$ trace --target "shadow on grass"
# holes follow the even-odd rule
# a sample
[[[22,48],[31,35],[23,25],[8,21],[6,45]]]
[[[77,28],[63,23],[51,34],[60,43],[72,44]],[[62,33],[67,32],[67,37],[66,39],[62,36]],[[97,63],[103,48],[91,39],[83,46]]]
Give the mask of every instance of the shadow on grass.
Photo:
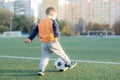
[[[0,76],[39,76],[37,74],[38,70],[0,70]],[[55,72],[59,72],[56,70],[46,70],[47,73]]]

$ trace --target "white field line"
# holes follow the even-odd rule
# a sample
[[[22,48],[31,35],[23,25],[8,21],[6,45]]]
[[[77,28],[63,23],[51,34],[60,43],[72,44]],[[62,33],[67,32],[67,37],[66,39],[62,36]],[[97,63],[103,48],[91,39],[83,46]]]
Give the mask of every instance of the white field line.
[[[75,61],[83,63],[91,63],[104,64],[111,64],[120,65],[120,63],[116,62],[108,62],[96,61],[91,61],[79,60],[72,60]],[[10,56],[0,55],[0,58],[5,58],[16,59],[20,59],[33,60],[40,60],[40,58],[27,57],[22,57],[14,56]],[[55,61],[57,59],[49,59]]]

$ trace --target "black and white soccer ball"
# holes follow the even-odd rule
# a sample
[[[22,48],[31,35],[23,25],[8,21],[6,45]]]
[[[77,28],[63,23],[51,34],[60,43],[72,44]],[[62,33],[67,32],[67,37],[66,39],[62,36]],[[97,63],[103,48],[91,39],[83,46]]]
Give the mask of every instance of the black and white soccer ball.
[[[63,59],[59,58],[55,61],[55,67],[57,70],[62,72],[67,70],[68,68],[66,65],[65,61]]]

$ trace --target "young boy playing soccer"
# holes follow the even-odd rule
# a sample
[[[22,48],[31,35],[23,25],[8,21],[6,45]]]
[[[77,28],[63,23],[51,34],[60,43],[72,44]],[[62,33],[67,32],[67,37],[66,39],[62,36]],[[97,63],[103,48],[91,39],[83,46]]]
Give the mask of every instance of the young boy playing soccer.
[[[32,32],[28,38],[25,42],[27,43],[31,43],[33,39],[34,39],[38,32],[41,41],[42,43],[42,57],[40,62],[38,75],[43,76],[44,76],[45,69],[47,65],[52,54],[52,53],[56,53],[59,56],[65,61],[68,68],[71,69],[75,67],[77,63],[76,61],[71,61],[62,48],[59,42],[59,37],[60,39],[58,24],[56,20],[55,20],[57,16],[57,12],[56,11],[53,7],[50,7],[46,9],[46,16],[47,14],[46,18],[42,19],[40,23],[34,28]]]

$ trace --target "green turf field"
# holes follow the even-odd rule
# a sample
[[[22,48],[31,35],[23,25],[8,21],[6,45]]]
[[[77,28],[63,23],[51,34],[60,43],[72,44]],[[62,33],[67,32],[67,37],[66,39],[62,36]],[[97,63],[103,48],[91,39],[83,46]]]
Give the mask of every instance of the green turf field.
[[[1,58],[0,59],[0,80],[120,80],[120,64],[106,64],[90,63],[86,63],[82,62],[78,63],[77,67],[72,70],[70,70],[66,72],[58,72],[54,67],[54,61],[50,61],[50,62],[46,70],[46,74],[44,77],[40,77],[36,75],[36,74],[38,70],[39,60],[33,60],[19,59]],[[120,63],[120,38],[110,39],[112,38],[107,39],[103,38],[81,38],[73,37],[75,38],[69,37],[64,37],[66,38],[61,38],[61,43],[64,49],[71,59],[75,60],[92,61],[111,62],[113,62]],[[24,42],[25,38],[0,38],[0,56],[4,55],[5,56],[12,56],[25,57],[40,58],[41,54],[41,45],[38,38],[35,39],[32,44],[25,44]],[[53,54],[52,58],[57,58],[57,56]]]

